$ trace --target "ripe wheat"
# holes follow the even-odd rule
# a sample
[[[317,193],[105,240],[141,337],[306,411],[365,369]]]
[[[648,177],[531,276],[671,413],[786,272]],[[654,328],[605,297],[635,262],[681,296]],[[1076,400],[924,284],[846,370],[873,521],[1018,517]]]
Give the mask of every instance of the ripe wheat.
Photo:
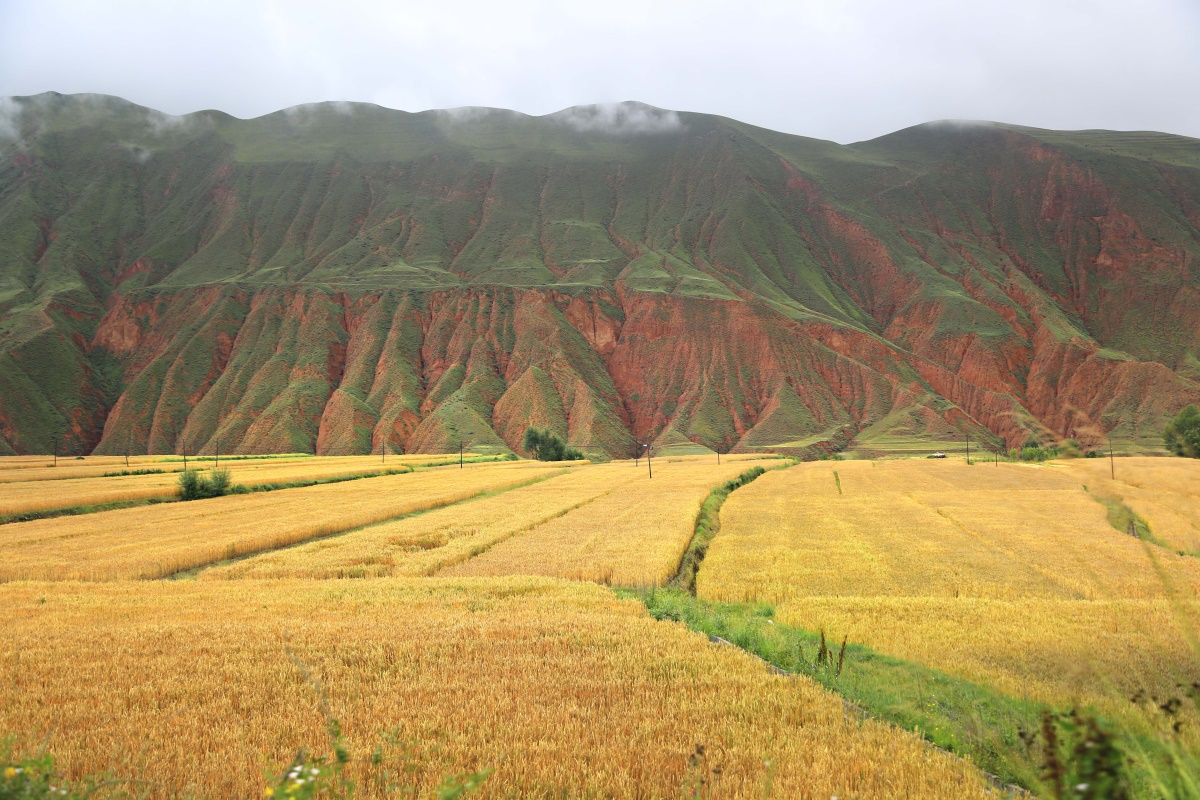
[[[661,464],[651,480],[645,471],[636,471],[636,477],[616,490],[535,528],[503,542],[476,557],[448,569],[444,574],[465,576],[542,575],[592,581],[621,586],[662,586],[674,575],[693,534],[697,516],[703,500],[713,488],[750,468],[756,462],[744,461],[719,465],[706,461]],[[635,470],[627,462],[589,470],[614,472]]]
[[[490,580],[262,581],[93,584],[12,584],[0,587],[0,605],[6,609],[5,635],[0,642],[0,730],[14,731],[23,753],[48,745],[71,775],[109,770],[142,779],[151,796],[261,797],[265,770],[282,769],[302,746],[327,752],[320,698],[300,673],[302,664],[322,688],[356,761],[350,767],[363,799],[385,795],[369,778],[367,758],[385,731],[411,746],[412,774],[387,761],[394,774],[428,790],[445,774],[495,768],[478,797],[673,797],[703,776],[708,797],[760,798],[771,769],[775,798],[892,797],[968,798],[988,796],[979,773],[967,763],[931,749],[912,735],[881,724],[847,719],[840,700],[806,679],[773,676],[754,658],[673,625],[653,621],[636,601],[620,601],[602,587],[530,578]],[[698,743],[706,750],[690,767]]]
[[[471,469],[443,468],[342,483],[106,512],[102,514],[41,520],[0,526],[0,581],[25,579],[96,580],[155,578],[248,554],[277,548],[464,500],[480,493],[519,484],[553,472],[555,468],[520,462],[481,466]]]
[[[769,474],[734,493],[721,510],[722,527],[697,577],[698,594],[704,599],[777,603],[780,621],[844,637],[898,657],[909,658],[1025,696],[1056,702],[1128,703],[1128,692],[1147,687],[1165,691],[1181,679],[1196,680],[1187,618],[1200,592],[1200,562],[1118,532],[1107,521],[1105,508],[1080,483],[1073,469],[1055,465],[966,465],[961,462],[895,461],[806,464]],[[839,495],[833,473],[836,467],[844,491]]]
[[[627,486],[641,477],[642,472],[617,466],[585,467],[520,488],[366,528],[348,534],[256,556],[204,571],[203,579],[304,577],[323,578],[398,576],[426,576],[466,560],[511,537],[527,533],[541,525]]]

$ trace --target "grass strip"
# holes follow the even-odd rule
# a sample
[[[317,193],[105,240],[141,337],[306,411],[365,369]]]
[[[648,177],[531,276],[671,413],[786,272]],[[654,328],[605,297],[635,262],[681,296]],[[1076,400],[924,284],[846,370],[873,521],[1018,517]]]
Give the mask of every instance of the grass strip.
[[[1108,522],[1116,530],[1168,550],[1172,550],[1169,544],[1154,536],[1148,522],[1127,505],[1121,497],[1101,495],[1093,493],[1084,485],[1085,492],[1097,502],[1106,508]],[[1182,550],[1173,550],[1183,556],[1196,556],[1197,554]]]
[[[984,686],[913,663],[883,655],[860,645],[847,644],[839,656],[840,643],[825,643],[823,634],[775,624],[772,606],[704,602],[675,586],[663,589],[616,590],[621,596],[638,598],[656,619],[682,622],[693,630],[728,641],[785,672],[808,676],[869,714],[904,729],[917,732],[933,744],[954,754],[969,756],[976,764],[1005,782],[1027,788],[1036,787],[1040,766],[1020,737],[1040,728],[1043,705],[1011,697]]]
[[[313,453],[292,453],[290,454],[243,455],[200,456],[188,456],[185,460],[184,456],[165,456],[157,460],[161,462],[180,462],[228,461],[237,461],[281,459],[317,458]]]
[[[176,497],[165,496],[87,505],[74,506],[26,512],[8,515],[0,515],[0,525],[14,523],[68,516],[73,516],[179,501]]]
[[[409,465],[415,469],[421,469],[433,467],[440,467],[453,465],[497,462],[515,460],[505,455],[497,456],[479,456],[471,458],[466,458],[461,461],[457,458],[434,462],[423,462]]]
[[[297,488],[304,488],[318,485],[331,484],[362,479],[404,474],[414,471],[408,467],[397,468],[314,479],[246,485],[238,484],[229,493],[236,494],[255,493]]]
[[[677,573],[667,585],[694,593],[696,575],[712,541],[720,530],[720,508],[733,491],[751,482],[767,472],[762,466],[755,466],[712,490],[702,503],[695,525],[695,530],[690,543],[682,558]]]

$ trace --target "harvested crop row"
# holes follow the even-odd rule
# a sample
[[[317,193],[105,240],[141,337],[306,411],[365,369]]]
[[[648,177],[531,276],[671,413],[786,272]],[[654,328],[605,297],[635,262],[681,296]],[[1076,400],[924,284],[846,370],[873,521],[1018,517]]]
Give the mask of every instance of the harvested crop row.
[[[444,574],[460,576],[543,575],[627,586],[664,585],[675,573],[692,536],[699,508],[711,489],[749,469],[756,462],[742,461],[733,463],[671,463],[660,466],[651,480],[644,471],[617,490],[518,536],[513,537],[478,556],[448,569]],[[628,463],[592,470],[630,470]]]
[[[464,500],[477,494],[523,483],[552,473],[555,469],[525,462],[464,469],[428,469],[408,474],[251,495],[243,495],[107,512],[101,514],[0,525],[0,580],[40,579],[61,580],[102,580],[154,578],[248,554],[273,549]]]
[[[270,552],[204,571],[203,579],[304,577],[324,578],[432,575],[439,570],[466,560],[511,537],[519,535],[640,479],[643,473],[624,466],[592,466],[500,494],[357,530],[345,535],[282,550]]]
[[[0,685],[0,730],[19,732],[18,749],[35,752],[48,737],[49,746],[72,775],[111,770],[143,779],[151,796],[255,797],[263,794],[264,770],[281,770],[304,746],[323,754],[328,748],[319,698],[301,674],[300,663],[310,670],[345,733],[361,798],[386,796],[370,778],[368,756],[386,732],[394,731],[401,747],[384,750],[385,768],[418,782],[422,797],[445,775],[493,767],[495,771],[476,797],[674,797],[701,777],[720,798],[760,798],[773,766],[773,798],[987,797],[980,774],[967,763],[929,748],[913,735],[870,721],[847,720],[840,700],[806,679],[774,677],[755,659],[676,626],[653,621],[635,601],[620,601],[602,587],[529,578],[491,580],[249,581],[227,583],[15,584],[0,587],[0,603],[8,614],[0,656],[7,673]],[[408,746],[414,772],[406,776],[402,748]],[[689,765],[698,743],[706,748],[694,767]]]

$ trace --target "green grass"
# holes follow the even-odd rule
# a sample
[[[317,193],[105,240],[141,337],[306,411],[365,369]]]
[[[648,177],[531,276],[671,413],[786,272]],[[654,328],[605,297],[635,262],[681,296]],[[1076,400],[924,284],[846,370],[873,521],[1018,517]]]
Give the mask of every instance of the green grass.
[[[847,644],[840,676],[836,670],[836,656],[822,664],[816,663],[823,634],[775,624],[773,607],[703,602],[675,588],[653,590],[617,590],[620,595],[640,599],[656,619],[681,622],[689,628],[725,640],[756,655],[785,672],[807,675],[872,715],[907,730],[916,731],[937,746],[956,754],[970,756],[978,765],[1005,781],[1029,788],[1036,785],[1038,765],[1021,740],[1021,734],[1038,730],[1043,706],[1004,695],[992,689],[917,664],[885,656],[856,644]],[[834,642],[826,646],[836,652],[841,644]]]
[[[676,576],[670,581],[671,585],[694,593],[695,577],[706,554],[708,548],[720,529],[720,508],[732,492],[762,476],[767,470],[760,466],[755,466],[712,490],[703,502],[696,520],[693,537],[681,560]]]
[[[638,598],[656,619],[685,624],[688,628],[725,641],[755,655],[782,672],[807,676],[852,704],[848,711],[866,714],[918,734],[938,747],[969,759],[1003,783],[1014,784],[1044,796],[1053,796],[1042,782],[1047,766],[1044,728],[1047,713],[1053,715],[1062,736],[1072,736],[1076,718],[1090,720],[1117,749],[1134,798],[1200,798],[1200,754],[1187,750],[1173,736],[1120,727],[1088,710],[1057,710],[912,662],[890,657],[856,644],[825,641],[824,633],[793,628],[775,623],[773,607],[767,605],[727,604],[701,601],[677,587],[661,589],[616,589],[618,596]]]
[[[27,512],[9,515],[0,515],[0,525],[18,522],[22,522],[60,517],[81,515],[178,501],[175,497],[164,496],[160,497],[87,505],[74,506]]]

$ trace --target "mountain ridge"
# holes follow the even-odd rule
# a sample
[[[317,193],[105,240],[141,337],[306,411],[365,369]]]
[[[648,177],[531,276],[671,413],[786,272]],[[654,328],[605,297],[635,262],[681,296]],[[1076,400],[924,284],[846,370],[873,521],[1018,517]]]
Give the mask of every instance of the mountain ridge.
[[[55,435],[80,452],[235,450],[443,450],[462,441],[480,448],[515,449],[529,423],[550,428],[597,455],[623,455],[640,439],[681,447],[884,452],[910,441],[942,443],[968,434],[994,448],[1072,437],[1094,447],[1108,435],[1130,450],[1156,450],[1163,419],[1200,396],[1200,142],[1163,133],[1044,131],[994,123],[929,123],[849,145],[779,133],[719,117],[630,104],[582,106],[538,117],[497,110],[402,112],[361,104],[309,104],[243,121],[211,110],[173,118],[117,98],[49,95],[10,99],[0,115],[0,451],[48,451]]]

